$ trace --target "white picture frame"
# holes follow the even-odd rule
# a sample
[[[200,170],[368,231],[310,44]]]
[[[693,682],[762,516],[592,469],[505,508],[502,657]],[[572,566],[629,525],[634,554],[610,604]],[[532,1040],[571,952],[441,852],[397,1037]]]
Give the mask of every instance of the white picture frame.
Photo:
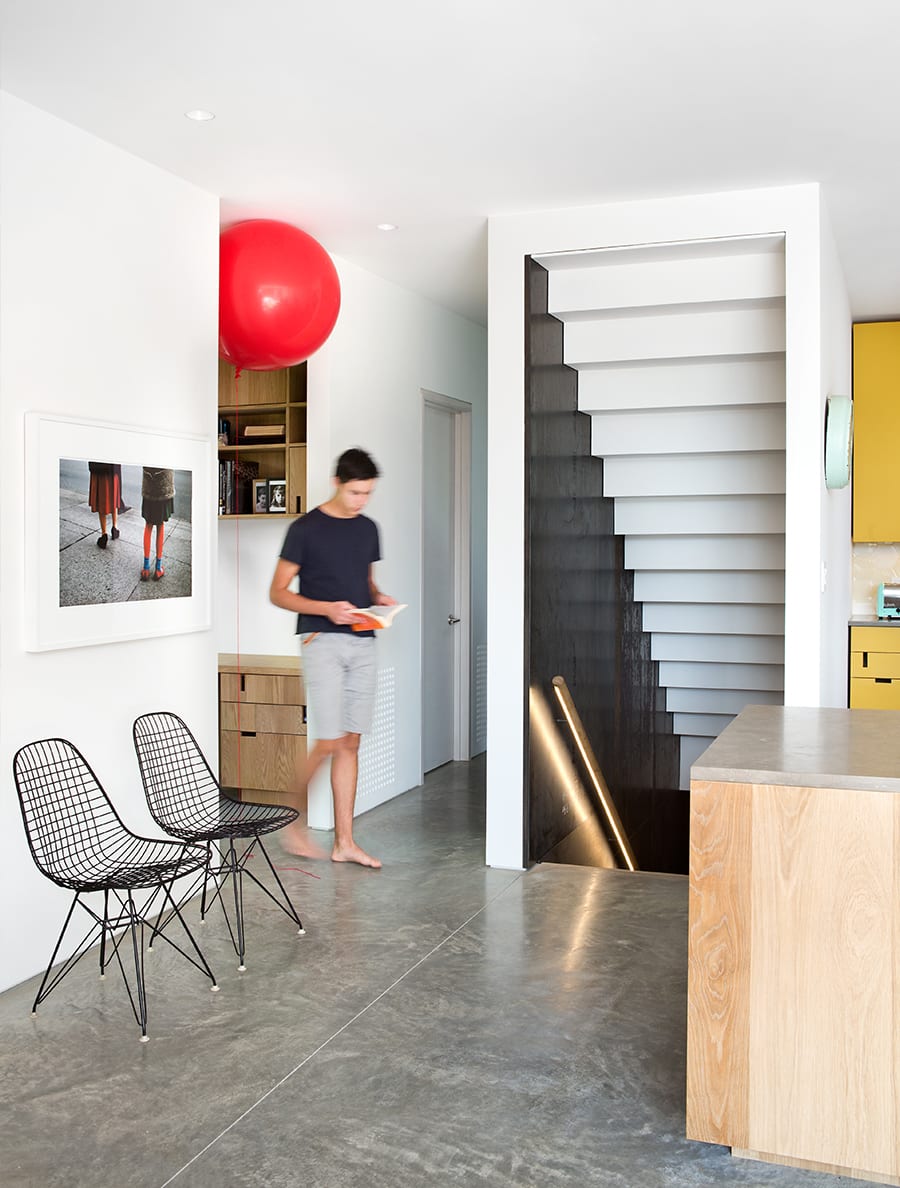
[[[25,492],[23,522],[25,545],[25,650],[48,651],[210,629],[211,623],[211,539],[215,500],[212,478],[213,442],[207,438],[32,412],[25,414]],[[140,499],[129,511],[127,525],[120,512],[120,529],[130,539],[114,541],[120,557],[138,558],[136,574],[141,596],[134,599],[98,596],[98,601],[79,605],[62,605],[60,556],[69,542],[62,540],[64,493],[61,489],[61,464],[72,460],[114,462],[124,467],[162,467],[191,474],[189,533],[182,530],[180,568],[190,565],[190,582],[139,581],[144,527]],[[82,551],[81,572],[95,559],[106,562],[113,554],[113,546],[98,550],[99,522],[84,503],[84,541],[75,542]],[[170,577],[179,566],[171,565]],[[179,588],[191,590],[180,596]]]

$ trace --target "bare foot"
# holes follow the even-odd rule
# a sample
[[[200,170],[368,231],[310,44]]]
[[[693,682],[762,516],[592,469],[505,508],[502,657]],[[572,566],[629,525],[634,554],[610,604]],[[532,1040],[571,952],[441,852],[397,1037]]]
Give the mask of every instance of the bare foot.
[[[339,847],[335,845],[331,857],[333,862],[348,862],[375,869],[380,869],[382,864],[379,860],[369,855],[358,846],[352,843],[350,845]]]
[[[287,853],[297,856],[319,859],[324,859],[328,857],[327,851],[311,838],[305,825],[298,820],[284,827],[278,834],[278,839],[281,846]]]

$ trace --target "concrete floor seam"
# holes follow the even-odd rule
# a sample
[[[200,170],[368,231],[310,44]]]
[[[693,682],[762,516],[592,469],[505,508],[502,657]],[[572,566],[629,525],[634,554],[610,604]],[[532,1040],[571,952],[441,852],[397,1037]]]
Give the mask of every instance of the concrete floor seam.
[[[516,874],[510,881],[443,939],[377,995],[263,1094],[163,1183],[159,1188],[167,1188],[182,1174],[291,1078],[348,1029],[411,974],[457,936],[522,878],[525,872]]]

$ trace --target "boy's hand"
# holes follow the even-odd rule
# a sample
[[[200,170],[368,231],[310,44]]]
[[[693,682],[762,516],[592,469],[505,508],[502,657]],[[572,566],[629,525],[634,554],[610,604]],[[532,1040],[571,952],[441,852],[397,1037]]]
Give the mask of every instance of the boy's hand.
[[[382,606],[392,606],[397,604],[397,599],[391,596],[379,592],[373,601],[373,605]]]
[[[352,603],[345,601],[330,603],[327,617],[336,625],[351,625],[358,621],[358,616],[357,609]]]

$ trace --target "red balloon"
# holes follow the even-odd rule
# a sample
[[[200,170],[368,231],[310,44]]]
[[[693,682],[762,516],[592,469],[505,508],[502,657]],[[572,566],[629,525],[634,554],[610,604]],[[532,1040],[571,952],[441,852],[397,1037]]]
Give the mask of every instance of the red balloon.
[[[327,252],[315,239],[293,226],[275,220],[257,219],[234,224],[220,235],[219,328],[219,354],[238,369],[269,370],[290,366],[305,360],[325,342],[334,327],[340,308],[340,286],[336,270]]]

